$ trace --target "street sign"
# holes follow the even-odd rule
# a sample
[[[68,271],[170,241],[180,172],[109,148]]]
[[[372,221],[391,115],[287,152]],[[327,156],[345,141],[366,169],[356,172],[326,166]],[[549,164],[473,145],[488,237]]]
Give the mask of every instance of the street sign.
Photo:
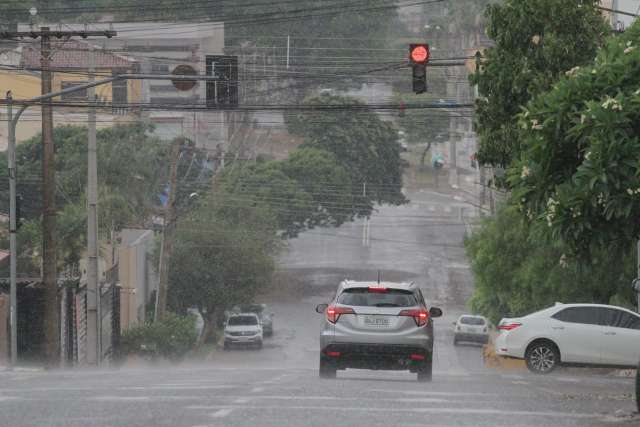
[[[196,69],[189,65],[183,64],[177,66],[171,74],[181,76],[198,75]],[[173,86],[177,89],[181,91],[187,91],[193,89],[197,83],[196,80],[172,80]]]

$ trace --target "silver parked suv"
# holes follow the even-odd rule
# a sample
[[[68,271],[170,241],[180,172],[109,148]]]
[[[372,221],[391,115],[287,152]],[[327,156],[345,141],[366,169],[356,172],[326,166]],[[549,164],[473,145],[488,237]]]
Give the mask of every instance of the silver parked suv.
[[[337,369],[353,368],[381,370],[407,370],[417,373],[418,381],[430,381],[432,376],[433,350],[434,335],[432,318],[441,317],[442,311],[435,307],[428,309],[419,287],[414,283],[397,283],[385,282],[379,283],[343,281],[339,286],[335,296],[330,304],[321,304],[316,307],[317,313],[325,313],[325,319],[320,336],[320,358],[319,375],[324,378],[335,378]]]

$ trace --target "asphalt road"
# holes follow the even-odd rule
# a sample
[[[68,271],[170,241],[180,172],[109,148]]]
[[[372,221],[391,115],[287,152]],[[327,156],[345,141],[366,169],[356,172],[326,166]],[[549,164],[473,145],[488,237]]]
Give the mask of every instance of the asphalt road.
[[[275,336],[267,340],[262,350],[214,351],[207,362],[100,370],[0,372],[0,427],[9,426],[252,426],[479,426],[639,426],[640,416],[634,415],[633,384],[631,378],[619,378],[595,371],[561,369],[545,377],[522,372],[499,372],[483,367],[480,346],[453,346],[452,320],[463,312],[473,285],[461,246],[464,232],[457,209],[464,205],[450,196],[422,193],[411,196],[416,202],[399,208],[383,208],[371,221],[371,246],[362,247],[362,223],[352,223],[335,230],[314,230],[293,241],[281,260],[283,271],[305,287],[303,295],[284,296],[271,305],[275,314]],[[325,301],[339,278],[374,279],[379,271],[386,280],[417,280],[430,303],[444,308],[445,317],[437,319],[433,383],[420,383],[408,372],[340,371],[336,380],[320,380],[317,375],[319,316],[313,306]]]

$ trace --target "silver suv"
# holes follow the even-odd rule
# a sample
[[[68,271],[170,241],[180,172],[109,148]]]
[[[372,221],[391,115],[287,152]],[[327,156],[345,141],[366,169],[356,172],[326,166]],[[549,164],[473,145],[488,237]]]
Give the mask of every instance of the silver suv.
[[[415,283],[397,283],[385,282],[379,283],[344,281],[339,286],[335,296],[330,304],[321,304],[316,307],[316,312],[325,314],[325,320],[320,335],[320,355],[319,376],[325,378],[335,378],[337,370],[349,368],[384,370],[407,370],[417,373],[418,381],[430,381],[432,377],[433,349],[434,336],[432,319],[442,315],[441,309],[434,307],[428,309],[421,291]]]

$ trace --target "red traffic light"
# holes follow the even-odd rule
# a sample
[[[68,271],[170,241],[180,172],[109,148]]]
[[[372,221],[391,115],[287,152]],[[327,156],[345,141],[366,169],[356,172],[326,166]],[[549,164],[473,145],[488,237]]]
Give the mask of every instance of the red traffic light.
[[[410,44],[410,54],[409,56],[411,61],[413,65],[419,65],[426,64],[429,59],[430,53],[428,44]]]

